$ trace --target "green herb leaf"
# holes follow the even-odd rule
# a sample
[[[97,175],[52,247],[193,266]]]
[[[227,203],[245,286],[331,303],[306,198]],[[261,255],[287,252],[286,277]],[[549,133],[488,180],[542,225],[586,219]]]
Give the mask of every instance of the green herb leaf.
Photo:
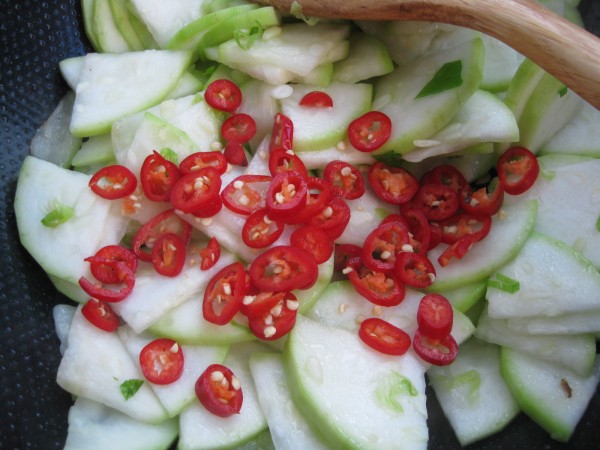
[[[290,7],[290,13],[297,19],[304,21],[307,25],[312,26],[316,25],[319,21],[319,18],[315,17],[309,17],[305,16],[302,10],[302,6],[298,1],[293,1]]]
[[[56,202],[55,202],[52,210],[41,219],[41,223],[46,227],[55,228],[64,223],[70,219],[74,216],[74,210],[72,207]]]
[[[519,281],[513,279],[500,273],[497,273],[495,279],[489,279],[487,282],[487,286],[493,288],[501,290],[508,293],[512,294],[516,292],[520,289],[520,285]]]
[[[261,38],[264,32],[264,29],[261,24],[257,20],[255,25],[248,29],[236,30],[234,33],[234,37],[238,46],[244,50],[248,50],[253,44],[257,40]]]
[[[457,60],[451,62],[445,63],[436,73],[433,77],[423,88],[416,97],[417,99],[440,93],[449,90],[459,87],[463,83],[462,74],[462,60]]]
[[[162,149],[161,149],[159,153],[164,158],[176,165],[178,165],[178,154],[170,148],[166,147]]]
[[[600,233],[600,216],[599,216],[596,222],[596,227],[597,231],[599,231]]]
[[[123,397],[127,400],[135,395],[145,381],[138,379],[131,379],[123,382],[120,386],[120,390]]]

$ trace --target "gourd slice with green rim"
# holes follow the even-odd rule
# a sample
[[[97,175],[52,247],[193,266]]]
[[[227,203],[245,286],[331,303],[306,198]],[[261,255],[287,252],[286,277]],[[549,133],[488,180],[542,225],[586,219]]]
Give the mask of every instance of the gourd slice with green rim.
[[[305,76],[312,72],[316,67],[342,59],[348,55],[348,39],[350,27],[346,24],[325,23],[321,22],[308,28],[304,23],[283,24],[280,28],[280,32],[275,28],[268,30],[246,50],[240,47],[235,39],[225,42],[217,47],[213,56],[218,62],[243,71],[254,66],[266,65],[288,71],[298,76]]]
[[[600,376],[600,360],[596,359],[592,374],[587,377],[576,376],[566,369],[562,369],[511,349],[503,348],[501,352],[501,368],[502,374],[514,397],[524,412],[555,439],[561,442],[567,442],[573,433],[577,424],[583,415],[596,389]]]
[[[456,288],[486,279],[493,273],[517,256],[534,229],[536,218],[537,204],[535,200],[515,202],[511,205],[504,205],[498,214],[493,216],[491,229],[488,235],[482,240],[474,244],[468,253],[460,260],[453,259],[447,266],[441,267],[437,260],[447,246],[443,244],[431,250],[429,256],[436,270],[436,278],[434,282],[427,290],[442,293],[446,290]]]
[[[102,1],[98,0],[93,3],[93,13],[92,24],[99,49],[100,52],[107,53],[124,53],[132,50],[128,43],[117,27],[110,5],[109,1]]]
[[[386,46],[376,37],[360,32],[353,32],[349,38],[349,44],[350,48],[348,56],[342,60],[335,62],[334,67],[333,80],[344,83],[355,83],[379,76],[385,75],[393,71],[394,65]]]
[[[128,0],[133,11],[146,26],[148,30],[160,48],[165,48],[170,39],[181,29],[191,22],[203,16],[204,15],[203,6],[204,0],[181,0],[170,2],[165,2],[162,0]]]
[[[100,48],[98,44],[98,40],[94,30],[93,21],[93,15],[94,5],[98,0],[82,0],[81,5],[83,20],[83,25],[85,34],[90,42],[92,46],[96,51],[100,51]]]
[[[501,431],[516,417],[520,410],[500,373],[500,350],[498,346],[475,339],[471,339],[462,345],[454,362],[448,366],[432,366],[427,372],[430,383],[445,415],[449,421],[460,444],[465,446]]]
[[[164,316],[167,312],[191,298],[196,298],[202,295],[211,278],[222,268],[236,260],[230,252],[222,251],[219,261],[210,269],[202,272],[198,265],[186,264],[180,274],[175,277],[161,277],[157,275],[153,267],[149,264],[145,264],[137,269],[135,287],[125,302],[114,303],[113,310],[137,333],[141,333]],[[197,251],[193,255],[193,245],[189,245],[187,261],[197,257]]]
[[[267,422],[258,402],[256,390],[249,365],[249,358],[252,353],[259,351],[265,351],[269,348],[259,342],[249,342],[232,346],[223,364],[230,369],[240,382],[243,395],[243,403],[239,414],[235,414],[225,419],[209,412],[197,401],[191,403],[180,415],[180,437],[177,449],[184,450],[195,450],[223,448],[236,448],[258,437],[267,429]]]
[[[109,0],[109,4],[114,23],[121,35],[128,45],[130,51],[138,51],[145,50],[146,48],[140,39],[135,29],[132,24],[131,18],[132,14],[130,11],[128,6],[129,0]]]
[[[174,50],[181,49],[196,50],[198,44],[205,35],[214,28],[220,26],[223,21],[241,14],[245,14],[260,7],[256,5],[248,4],[230,7],[200,16],[179,29],[169,40],[165,45],[165,48]]]
[[[540,149],[538,154],[542,155],[549,154],[570,154],[594,157],[596,158],[600,157],[600,129],[597,125],[600,121],[600,111],[590,104],[585,102],[582,108],[576,116],[561,129],[544,145]]]
[[[524,199],[536,199],[539,205],[536,223],[536,231],[561,240],[571,246],[593,263],[596,268],[600,268],[600,235],[598,231],[598,220],[600,213],[600,197],[596,194],[600,188],[600,180],[597,175],[600,168],[600,161],[592,158],[573,155],[548,155],[538,158],[541,170],[538,178],[533,186],[526,192],[518,197],[506,196],[505,203],[510,203]]]
[[[178,157],[178,161],[182,161],[186,156],[199,151],[198,147],[185,132],[149,112],[144,113],[141,121],[135,132],[134,138],[129,146],[124,146],[117,142],[116,131],[113,131],[113,137],[115,157],[119,163],[127,167],[135,173],[139,173],[143,163],[147,156],[151,155],[154,150],[159,152],[165,148],[171,149]]]
[[[273,441],[277,448],[284,448],[288,450],[324,450],[328,449],[311,428],[293,403],[288,387],[281,354],[273,352],[264,353],[254,353],[249,360],[251,372],[256,386],[259,402],[267,420]]]
[[[428,440],[427,415],[423,367],[414,356],[390,357],[377,352],[364,344],[355,332],[329,327],[300,316],[286,343],[283,355],[288,384],[294,403],[313,429],[333,448],[358,449],[370,448],[385,449],[397,448],[400,441],[405,449],[426,449]]]
[[[132,52],[124,54],[100,54],[94,53],[86,55],[79,83],[77,84],[71,131],[76,136],[85,137],[109,132],[113,123],[124,116],[144,110],[161,102],[166,95],[177,85],[183,73],[188,67],[191,61],[191,52],[181,51],[146,50],[141,52]]]
[[[390,163],[402,158],[399,156],[415,149],[414,141],[428,139],[443,128],[477,90],[481,82],[484,57],[483,43],[480,38],[475,38],[434,54],[426,56],[411,63],[397,68],[391,73],[381,78],[375,85],[375,95],[372,107],[386,114],[392,119],[392,135],[386,143],[374,152],[377,158]]]
[[[539,358],[583,376],[588,376],[591,372],[594,362],[596,349],[594,336],[590,334],[568,335],[534,335],[528,334],[523,330],[516,331],[508,327],[507,320],[491,318],[488,313],[488,309],[484,308],[479,318],[477,327],[475,331],[475,336],[485,341],[524,352],[533,357]]]
[[[498,318],[530,317],[535,316],[558,316],[564,314],[591,311],[600,309],[600,274],[592,264],[579,253],[562,241],[539,233],[533,233],[513,260],[499,269],[489,279],[493,279],[499,274],[519,284],[515,292],[495,287],[489,284],[486,296],[489,304],[489,313],[491,317]]]
[[[76,168],[81,168],[94,165],[106,164],[115,159],[115,157],[112,145],[111,134],[105,134],[91,137],[82,144],[80,149],[76,152],[71,161],[71,165]]]
[[[202,373],[210,364],[224,362],[229,347],[225,346],[188,345],[177,342],[183,354],[184,362],[182,374],[178,379],[169,384],[161,385],[149,383],[150,386],[170,417],[176,417],[183,409],[196,400],[196,396],[194,388],[197,380]],[[118,335],[134,362],[139,366],[139,356],[142,349],[155,338],[147,333],[136,334],[129,326],[125,325],[118,328]]]
[[[176,419],[170,419],[158,424],[150,424],[138,421],[125,414],[94,401],[83,398],[77,398],[69,410],[68,417],[68,429],[64,450],[79,450],[93,448],[97,450],[167,450],[177,438],[178,432],[178,424]]]
[[[294,124],[294,151],[301,152],[318,150],[334,146],[345,138],[348,126],[351,121],[369,111],[371,106],[372,86],[366,83],[351,84],[334,82],[325,88],[317,89],[326,93],[333,99],[333,106],[325,108],[308,107],[300,105],[300,101],[307,93],[316,90],[314,86],[302,85],[295,85],[292,94],[288,97],[281,100],[281,112],[290,118]]]
[[[65,169],[32,156],[27,156],[22,164],[15,195],[15,212],[21,243],[44,270],[49,274],[76,284],[81,276],[89,275],[89,265],[84,259],[95,254],[103,246],[119,242],[125,234],[129,221],[120,214],[120,204],[103,199],[92,192],[88,185],[90,176]],[[41,221],[50,214],[55,214],[58,219],[53,226],[46,226]]]
[[[68,345],[58,368],[57,375],[57,383],[66,391],[76,396],[96,401],[118,410],[137,420],[150,423],[160,423],[168,419],[168,415],[148,384],[135,364],[116,333],[108,333],[95,327],[82,316],[80,306],[74,315],[68,337]],[[123,395],[122,384],[132,382],[140,387],[133,395]]]
[[[600,309],[597,310],[587,311],[580,313],[565,314],[560,316],[550,317],[539,316],[522,318],[507,319],[507,323],[508,327],[516,331],[522,331],[529,334],[563,334],[567,335],[592,333],[596,335],[600,335]]]
[[[513,142],[519,138],[519,129],[513,113],[500,99],[493,94],[483,90],[479,90],[472,95],[458,112],[444,128],[428,139],[418,142],[417,147],[413,150],[403,155],[404,159],[410,162],[420,162],[427,158],[447,154],[451,154],[475,145],[490,142]]]

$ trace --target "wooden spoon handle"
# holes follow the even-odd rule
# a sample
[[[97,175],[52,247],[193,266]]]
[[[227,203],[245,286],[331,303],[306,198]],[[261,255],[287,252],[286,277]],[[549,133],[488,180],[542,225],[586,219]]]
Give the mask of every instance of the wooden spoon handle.
[[[591,104],[600,110],[600,39],[532,0],[258,0],[257,3],[273,6],[283,12],[289,12],[293,2],[301,4],[302,15],[336,19],[371,20],[411,20],[441,22],[467,27],[493,36],[509,45],[550,73]]]

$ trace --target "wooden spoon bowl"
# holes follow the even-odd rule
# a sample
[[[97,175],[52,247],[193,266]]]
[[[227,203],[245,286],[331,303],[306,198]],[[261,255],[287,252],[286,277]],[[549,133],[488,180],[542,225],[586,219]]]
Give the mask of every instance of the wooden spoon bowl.
[[[591,104],[600,110],[600,39],[594,35],[563,18],[533,0],[299,0],[303,15],[333,19],[370,20],[407,20],[440,22],[467,27],[495,37],[512,47],[550,73]],[[281,12],[289,13],[295,0],[256,0],[260,4],[273,6]]]

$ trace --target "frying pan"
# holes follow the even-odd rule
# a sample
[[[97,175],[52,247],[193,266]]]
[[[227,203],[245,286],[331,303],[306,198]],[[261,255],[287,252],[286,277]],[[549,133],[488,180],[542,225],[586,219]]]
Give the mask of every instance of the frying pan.
[[[47,277],[19,242],[13,203],[19,168],[29,149],[29,143],[36,130],[49,115],[67,90],[58,70],[58,62],[67,57],[83,54],[92,50],[83,32],[80,3],[76,0],[0,0],[0,202],[0,406],[0,450],[32,449],[53,450],[63,448],[67,431],[67,414],[72,401],[69,394],[61,390],[54,381],[60,358],[58,340],[55,336],[52,317],[52,306],[69,301],[56,291]],[[600,394],[596,394],[568,445],[555,442],[543,430],[522,414],[504,431],[469,447],[476,450],[507,449],[596,449],[600,447]],[[460,447],[432,392],[428,391],[430,449],[456,449]],[[580,6],[587,28],[600,36],[600,0],[582,0]]]

